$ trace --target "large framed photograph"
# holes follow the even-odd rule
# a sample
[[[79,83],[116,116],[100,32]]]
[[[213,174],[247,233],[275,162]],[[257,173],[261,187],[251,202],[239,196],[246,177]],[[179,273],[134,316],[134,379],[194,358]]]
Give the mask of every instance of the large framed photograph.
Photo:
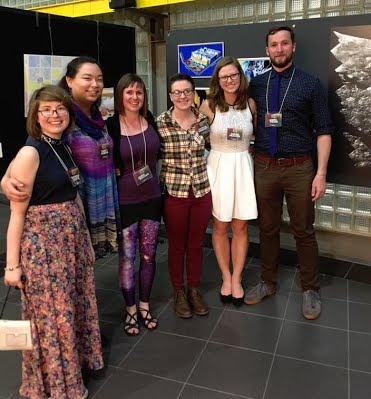
[[[261,57],[257,58],[238,58],[238,62],[239,61],[244,72],[247,78],[247,79],[249,83],[251,79],[256,76],[264,73],[271,69],[271,65],[269,57]]]
[[[178,45],[178,73],[185,73],[195,78],[210,78],[219,59],[224,56],[224,42],[212,42],[208,43],[184,44]]]

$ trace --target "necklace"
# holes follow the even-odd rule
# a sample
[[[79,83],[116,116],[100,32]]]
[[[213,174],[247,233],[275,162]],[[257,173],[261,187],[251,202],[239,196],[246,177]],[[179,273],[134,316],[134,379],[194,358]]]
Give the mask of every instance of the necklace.
[[[123,124],[123,128],[125,135],[126,135],[130,150],[131,154],[132,166],[133,172],[135,171],[134,156],[132,147],[130,139],[128,133],[128,127],[123,117],[122,119]],[[139,116],[140,129],[142,134],[144,145],[144,163],[146,166],[146,142],[145,135],[143,130],[141,118]],[[138,163],[140,167],[141,165],[141,158],[140,156],[140,160]]]
[[[53,139],[46,135],[42,134],[41,139],[47,143],[52,150],[56,156],[58,160],[66,172],[69,179],[73,187],[75,187],[83,183],[83,179],[80,173],[78,168],[75,163],[69,150],[63,143],[61,140],[57,140]],[[64,149],[68,154],[71,161],[74,167],[68,168],[65,163],[55,149],[54,150],[53,144],[59,145],[60,144],[62,145]]]
[[[62,144],[62,140],[60,139],[55,139],[50,137],[45,134],[43,132],[40,138],[42,138],[40,139],[50,144],[54,145],[58,145]]]
[[[280,107],[278,113],[280,114],[282,110],[283,104],[285,100],[286,96],[288,92],[294,75],[296,68],[294,68],[287,87]],[[266,89],[266,112],[269,113],[268,97],[269,85],[272,72],[272,68],[271,70],[268,77]]]
[[[125,122],[124,118],[122,119],[123,123],[123,129],[126,135],[130,149],[131,154],[132,166],[133,171],[132,174],[135,182],[137,186],[139,186],[151,179],[153,176],[151,170],[147,164],[146,159],[146,141],[145,136],[142,125],[142,120],[139,115],[140,129],[142,134],[144,145],[144,162],[145,160],[144,166],[140,165],[139,169],[135,170],[134,159],[133,151],[131,143],[129,138],[127,126]]]

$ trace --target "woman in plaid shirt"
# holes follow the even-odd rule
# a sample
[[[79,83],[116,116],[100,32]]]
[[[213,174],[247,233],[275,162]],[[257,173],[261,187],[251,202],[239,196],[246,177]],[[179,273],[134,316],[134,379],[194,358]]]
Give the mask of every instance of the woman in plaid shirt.
[[[169,80],[170,96],[173,106],[157,118],[157,125],[161,141],[160,155],[162,163],[160,178],[166,192],[164,203],[163,215],[168,237],[168,262],[169,272],[174,291],[174,306],[175,312],[179,317],[188,318],[194,314],[202,316],[208,314],[208,308],[203,299],[199,289],[202,267],[202,250],[205,232],[210,220],[212,207],[211,192],[206,169],[205,148],[209,148],[209,126],[207,118],[194,107],[194,98],[195,84],[192,78],[186,74],[175,74]],[[184,269],[186,270],[187,284],[187,291],[184,285]]]

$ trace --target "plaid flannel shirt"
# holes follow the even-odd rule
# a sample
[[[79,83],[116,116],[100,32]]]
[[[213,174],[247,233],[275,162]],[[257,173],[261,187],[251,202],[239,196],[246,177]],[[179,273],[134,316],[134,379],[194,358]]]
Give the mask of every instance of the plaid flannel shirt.
[[[200,113],[196,108],[192,107],[192,111],[195,113],[197,120],[188,130],[182,129],[178,123],[173,119],[171,115],[173,107],[162,113],[157,119],[157,125],[161,141],[160,158],[162,163],[161,167],[160,178],[161,182],[166,184],[167,190],[170,195],[181,198],[187,198],[189,190],[192,189],[196,198],[202,197],[210,191],[210,187],[206,168],[205,149],[208,149],[210,145],[210,129],[207,117]]]

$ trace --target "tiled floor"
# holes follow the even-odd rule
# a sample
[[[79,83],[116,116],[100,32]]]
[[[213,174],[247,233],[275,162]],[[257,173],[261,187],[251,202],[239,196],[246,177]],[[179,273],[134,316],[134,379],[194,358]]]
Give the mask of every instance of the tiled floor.
[[[301,315],[301,294],[298,286],[296,268],[281,265],[279,287],[277,295],[251,307],[245,305],[238,309],[230,305],[223,307],[218,298],[220,277],[213,251],[205,247],[202,290],[210,307],[210,315],[186,320],[177,318],[173,313],[170,286],[167,271],[167,243],[163,238],[159,244],[157,271],[153,291],[152,310],[159,318],[159,328],[152,333],[142,328],[139,337],[129,337],[123,333],[122,322],[124,304],[117,282],[117,255],[97,261],[95,274],[102,332],[107,341],[104,349],[107,368],[105,375],[98,379],[92,379],[87,383],[90,399],[234,399],[238,398],[261,399],[371,399],[371,285],[328,275],[322,275],[323,313],[317,321],[308,322]],[[17,391],[20,381],[20,352],[0,352],[0,399],[19,397]],[[258,279],[258,259],[249,257],[243,277],[245,287],[254,284]],[[12,318],[19,315],[19,293],[14,290],[5,317]],[[0,300],[4,297],[5,287],[0,284]]]

